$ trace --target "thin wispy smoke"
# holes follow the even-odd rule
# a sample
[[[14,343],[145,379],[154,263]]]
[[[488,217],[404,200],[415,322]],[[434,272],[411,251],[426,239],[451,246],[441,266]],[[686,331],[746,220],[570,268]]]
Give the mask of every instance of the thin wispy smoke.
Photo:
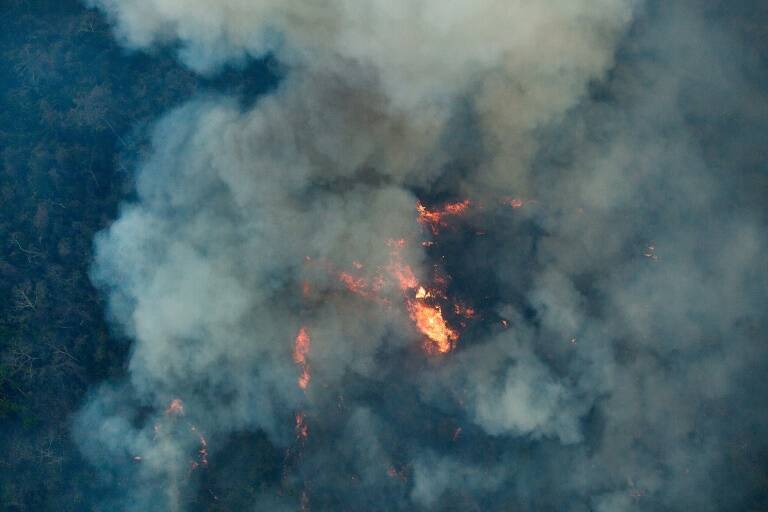
[[[655,17],[634,1],[375,1],[306,3],[188,0],[97,0],[126,46],[142,49],[165,43],[178,43],[180,58],[194,70],[211,75],[224,64],[275,54],[288,71],[276,90],[245,110],[235,98],[212,96],[197,99],[165,115],[154,129],[151,152],[137,171],[137,197],[97,239],[93,279],[109,296],[110,312],[133,341],[128,381],[99,388],[76,420],[83,452],[117,481],[104,503],[122,510],[184,510],[199,487],[201,453],[199,432],[205,434],[213,462],[230,440],[244,433],[265,434],[271,447],[286,451],[279,478],[241,484],[261,489],[255,509],[378,510],[722,510],[709,485],[726,459],[721,418],[710,417],[755,384],[744,376],[766,357],[754,340],[764,329],[766,246],[760,211],[740,207],[719,215],[716,206],[734,192],[727,175],[704,156],[681,100],[688,86],[685,64],[694,57],[717,67],[721,55],[697,52],[684,42],[705,40],[712,27],[685,5]],[[450,354],[424,354],[398,288],[382,285],[373,301],[348,293],[336,274],[355,265],[362,283],[376,283],[378,270],[392,265],[393,241],[398,241],[397,258],[423,283],[437,266],[453,273],[450,286],[475,306],[479,317]],[[433,250],[421,246],[428,232],[416,222],[416,202],[468,197],[477,208]],[[312,335],[307,392],[298,387],[293,341],[302,326]],[[220,459],[204,471],[225,472],[228,461]],[[184,414],[166,408],[176,398],[183,400]],[[309,426],[307,437],[293,426],[301,420]],[[717,39],[720,53],[731,43]]]

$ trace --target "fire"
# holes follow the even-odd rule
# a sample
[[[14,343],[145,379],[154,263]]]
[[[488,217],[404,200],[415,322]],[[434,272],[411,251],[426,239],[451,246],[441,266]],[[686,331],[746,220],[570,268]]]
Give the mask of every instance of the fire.
[[[200,444],[200,448],[198,452],[199,456],[199,461],[200,465],[204,466],[208,466],[208,444],[206,439],[201,433],[199,436]]]
[[[350,292],[367,299],[389,306],[391,302],[381,294],[393,286],[402,293],[404,306],[416,328],[426,338],[425,349],[430,354],[447,353],[453,350],[459,338],[459,332],[448,322],[456,320],[460,327],[466,327],[466,320],[476,317],[475,309],[461,303],[451,301],[447,294],[449,278],[441,273],[436,265],[430,281],[421,282],[412,267],[406,263],[402,253],[407,244],[404,238],[386,240],[390,253],[389,263],[381,267],[373,268],[368,276],[359,274],[367,266],[355,259],[348,270],[339,270],[325,264],[327,272],[332,275]],[[446,217],[463,215],[473,205],[469,199],[458,202],[450,202],[437,209],[430,209],[418,201],[416,206],[419,222],[429,227],[433,234],[437,234],[441,226],[447,226]],[[309,366],[306,359],[309,350],[310,340],[306,329],[302,327],[297,336],[293,356],[296,363],[301,369],[299,388],[306,390],[310,380]],[[428,246],[432,243],[422,242],[422,246]],[[444,316],[444,311],[448,312],[450,319]]]
[[[521,199],[517,198],[508,198],[503,201],[503,202],[514,209],[518,209],[523,207],[525,205],[525,201]]]
[[[367,287],[367,281],[363,278],[356,278],[349,273],[345,272],[341,272],[339,275],[339,280],[346,286],[348,290],[354,293],[360,294],[364,294]]]
[[[399,469],[394,466],[389,466],[387,469],[387,474],[389,478],[400,480],[398,481],[405,482],[407,479],[406,468],[402,467]]]
[[[420,300],[416,299],[408,302],[409,314],[416,325],[417,329],[429,339],[431,343],[426,346],[428,352],[447,353],[453,349],[455,343],[458,339],[458,333],[449,326],[443,316],[440,306],[431,306]]]
[[[301,327],[295,339],[293,354],[293,360],[302,370],[297,382],[300,389],[307,390],[311,377],[307,360],[310,349],[311,340],[307,330],[305,327]]]
[[[296,438],[303,441],[307,439],[309,434],[309,429],[303,412],[298,412],[295,416],[295,426]]]
[[[165,414],[169,416],[179,416],[184,415],[184,407],[183,403],[181,399],[176,398],[171,401],[169,405],[165,410]]]
[[[190,470],[193,471],[199,467],[207,467],[208,463],[208,446],[206,438],[201,434],[199,434],[200,447],[198,451],[198,459],[191,462],[190,465]],[[191,429],[192,431],[196,431],[194,425]]]
[[[458,338],[458,333],[450,327],[444,318],[440,306],[428,304],[427,300],[437,297],[444,297],[444,294],[421,285],[410,267],[402,261],[399,251],[405,244],[404,240],[388,244],[393,247],[389,269],[398,282],[401,290],[407,294],[412,290],[416,290],[413,299],[406,298],[406,305],[409,315],[414,322],[417,329],[429,340],[426,349],[429,353],[447,353],[453,349]],[[442,285],[446,284],[444,278],[434,280]]]
[[[457,303],[454,306],[454,310],[455,314],[464,318],[468,319],[474,317],[476,313],[472,307]]]
[[[181,399],[175,398],[169,404],[164,412],[167,419],[154,424],[153,429],[154,434],[153,440],[157,442],[161,437],[174,436],[180,435],[181,431],[177,428],[181,423],[185,423],[192,434],[196,435],[200,443],[196,458],[189,461],[189,467],[190,473],[200,467],[206,467],[208,464],[208,442],[204,435],[198,431],[197,427],[189,421],[184,422],[179,418],[185,415],[184,405]],[[137,455],[132,457],[133,462],[139,463],[143,461],[143,456]],[[173,428],[167,428],[173,425]]]
[[[405,247],[406,243],[404,239],[388,240],[387,245],[391,247],[390,262],[387,268],[389,272],[396,280],[401,290],[415,289],[419,286],[419,282],[410,266],[403,262],[400,250]]]
[[[466,199],[460,202],[450,202],[445,204],[442,208],[438,209],[430,210],[419,201],[417,202],[418,222],[428,226],[433,235],[437,235],[442,227],[448,226],[443,217],[450,216],[456,216],[464,214],[469,208],[471,204],[470,199]]]
[[[419,283],[410,266],[406,265],[392,264],[390,267],[390,271],[398,282],[401,289],[404,290],[413,289],[417,287]]]

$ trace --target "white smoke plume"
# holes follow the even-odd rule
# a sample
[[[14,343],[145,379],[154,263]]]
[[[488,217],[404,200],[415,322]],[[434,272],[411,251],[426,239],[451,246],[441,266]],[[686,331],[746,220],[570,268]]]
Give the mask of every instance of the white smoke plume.
[[[462,509],[502,510],[504,503],[549,510],[628,511],[644,499],[665,511],[686,502],[717,460],[716,440],[703,432],[694,440],[703,401],[721,401],[748,360],[748,335],[732,331],[758,312],[753,280],[765,243],[752,218],[739,216],[700,223],[720,193],[677,116],[657,97],[675,88],[675,76],[648,70],[647,94],[627,75],[613,106],[589,101],[588,90],[613,72],[618,48],[640,7],[634,0],[519,0],[260,2],[244,0],[90,0],[114,21],[117,36],[131,49],[178,43],[180,59],[199,73],[214,74],[223,65],[274,54],[288,70],[276,90],[244,110],[233,97],[198,98],[168,114],[155,126],[150,154],[137,171],[137,201],[125,205],[118,220],[97,238],[94,280],[109,294],[111,314],[133,340],[128,382],[103,387],[84,408],[76,426],[87,456],[129,483],[106,500],[120,510],[185,510],[197,483],[186,467],[199,448],[197,430],[206,434],[213,459],[231,436],[263,432],[272,446],[297,453],[293,416],[306,413],[310,440],[275,489],[264,488],[255,509],[380,510],[448,510],[453,500],[476,500]],[[534,203],[494,221],[488,241],[468,242],[457,264],[497,280],[497,299],[484,314],[488,325],[467,335],[454,352],[436,359],[420,352],[417,335],[394,287],[382,289],[383,307],[350,295],[328,269],[345,269],[357,261],[368,280],[392,258],[387,240],[404,239],[401,257],[424,280],[435,263],[420,243],[426,234],[415,220],[417,199],[469,197],[474,203],[493,204],[506,197],[536,198]],[[302,325],[310,332],[312,381],[306,394],[298,388],[292,341]],[[184,415],[165,411],[175,397],[184,400]],[[302,284],[311,283],[312,299],[301,299]],[[695,510],[715,510],[706,496]],[[472,230],[490,222],[480,214]]]

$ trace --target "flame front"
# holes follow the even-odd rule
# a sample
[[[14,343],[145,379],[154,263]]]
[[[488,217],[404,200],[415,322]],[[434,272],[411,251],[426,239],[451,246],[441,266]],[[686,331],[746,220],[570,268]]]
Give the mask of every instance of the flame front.
[[[352,261],[351,268],[344,270],[334,268],[329,264],[320,263],[349,293],[390,307],[390,301],[382,293],[395,287],[402,293],[404,306],[415,327],[425,337],[424,350],[430,354],[443,354],[454,350],[460,334],[449,322],[455,321],[462,328],[466,327],[466,321],[476,316],[476,310],[462,303],[449,300],[447,293],[449,278],[437,272],[437,266],[430,281],[422,282],[404,258],[402,253],[407,244],[406,238],[398,238],[385,241],[390,250],[389,264],[371,269],[370,273],[361,272],[367,267],[359,261]],[[468,199],[456,202],[450,202],[437,209],[430,209],[418,201],[416,206],[418,222],[428,227],[433,235],[437,235],[442,227],[449,226],[446,218],[465,215],[470,208],[476,206]],[[310,337],[303,326],[296,337],[293,355],[294,361],[302,370],[298,382],[301,389],[306,390],[310,380],[309,366],[306,359],[310,348]],[[304,296],[308,295],[309,284],[304,283]],[[433,242],[422,242],[421,246],[430,247]],[[310,264],[314,260],[307,255],[306,262]],[[449,318],[444,315],[445,310]]]
[[[469,208],[471,204],[470,199],[466,199],[460,202],[451,202],[447,203],[441,208],[432,210],[427,208],[424,204],[419,201],[416,207],[418,214],[418,222],[428,226],[433,235],[437,235],[442,227],[448,226],[443,217],[450,216],[456,216],[464,214]]]
[[[401,248],[405,246],[405,242],[400,240],[389,243],[393,248],[391,262],[389,267],[390,271],[397,280],[402,291],[407,295],[416,290],[412,298],[406,298],[406,305],[409,315],[416,327],[429,341],[424,345],[428,353],[448,353],[453,349],[458,338],[458,333],[450,327],[444,317],[440,306],[429,304],[427,300],[445,296],[441,291],[428,289],[420,284],[411,267],[403,262],[399,252]]]

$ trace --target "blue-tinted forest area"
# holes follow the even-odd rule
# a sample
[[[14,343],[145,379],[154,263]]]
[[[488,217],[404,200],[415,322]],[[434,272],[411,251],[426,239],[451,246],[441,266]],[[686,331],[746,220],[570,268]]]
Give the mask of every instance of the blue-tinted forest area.
[[[0,511],[87,510],[96,470],[85,465],[70,435],[71,420],[92,384],[124,374],[129,342],[119,339],[106,322],[104,302],[89,280],[93,236],[116,217],[120,201],[130,196],[132,159],[140,158],[147,128],[161,113],[193,95],[217,90],[249,97],[269,86],[269,63],[259,63],[242,70],[230,70],[206,81],[177,64],[170,51],[155,54],[129,53],[118,45],[101,13],[84,7],[78,0],[3,0],[0,4],[0,230],[0,502]]]

